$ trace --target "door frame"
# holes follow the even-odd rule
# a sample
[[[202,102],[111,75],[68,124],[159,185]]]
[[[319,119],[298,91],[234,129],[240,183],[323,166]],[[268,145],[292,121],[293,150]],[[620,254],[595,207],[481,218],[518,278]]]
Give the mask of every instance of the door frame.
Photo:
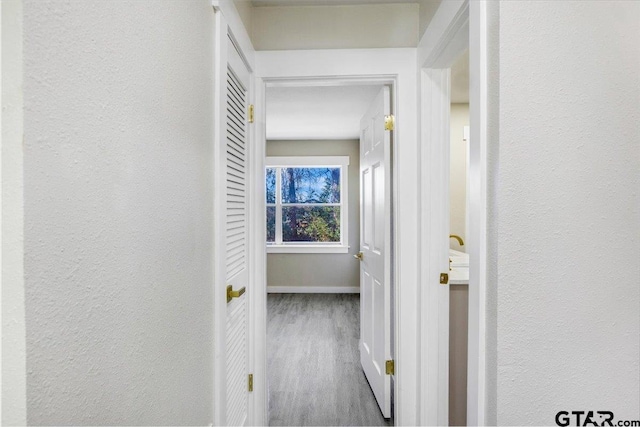
[[[420,375],[424,398],[420,416],[422,425],[448,425],[448,401],[449,287],[439,284],[439,273],[448,271],[448,235],[441,230],[449,230],[450,77],[450,69],[456,58],[468,48],[470,52],[470,107],[471,145],[469,151],[469,227],[466,244],[470,259],[469,272],[469,325],[468,348],[467,425],[485,425],[486,421],[486,354],[487,225],[488,163],[488,56],[489,38],[488,5],[486,1],[452,0],[441,3],[418,46],[418,63],[421,86],[421,100],[420,123],[430,125],[420,127],[422,176],[422,223],[421,244],[425,262],[421,271],[425,290],[421,296],[422,317],[421,322],[421,364],[427,367]]]
[[[252,157],[257,160],[252,166],[254,188],[264,188],[264,160],[266,151],[265,114],[267,85],[282,86],[303,86],[359,84],[390,84],[392,95],[392,110],[396,118],[396,126],[392,140],[393,160],[392,209],[394,220],[392,226],[393,243],[392,278],[394,309],[394,356],[396,371],[393,378],[394,414],[395,425],[418,425],[418,383],[416,373],[419,369],[417,340],[418,308],[417,304],[419,263],[418,248],[418,237],[415,231],[419,224],[418,199],[417,86],[415,49],[347,49],[337,50],[262,51],[255,54],[256,74],[254,86],[256,103],[255,141],[250,148]],[[253,246],[251,267],[257,273],[253,283],[255,291],[254,318],[256,356],[254,390],[256,400],[254,418],[256,425],[265,425],[268,421],[268,399],[266,377],[266,264],[265,235],[266,208],[263,194],[257,190],[251,197],[251,221],[257,243]]]
[[[0,175],[2,179],[0,190],[0,263],[1,268],[0,281],[0,338],[0,347],[2,351],[2,365],[0,371],[0,389],[12,392],[3,394],[0,403],[0,424],[9,425],[27,425],[27,368],[24,251],[24,151],[23,143],[24,127],[23,113],[24,107],[23,78],[23,26],[24,28],[23,0],[4,0],[0,6],[0,44],[2,48],[2,87],[0,93],[0,103],[2,107],[0,122],[1,133],[0,144]]]

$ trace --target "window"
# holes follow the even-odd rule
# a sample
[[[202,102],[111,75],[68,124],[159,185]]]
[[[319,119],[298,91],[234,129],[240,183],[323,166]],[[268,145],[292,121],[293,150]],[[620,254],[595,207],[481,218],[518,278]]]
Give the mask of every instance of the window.
[[[348,185],[347,181],[349,160],[348,156],[333,157],[312,156],[308,157],[267,157],[266,168],[266,185],[267,251],[283,253],[348,253],[347,213]]]

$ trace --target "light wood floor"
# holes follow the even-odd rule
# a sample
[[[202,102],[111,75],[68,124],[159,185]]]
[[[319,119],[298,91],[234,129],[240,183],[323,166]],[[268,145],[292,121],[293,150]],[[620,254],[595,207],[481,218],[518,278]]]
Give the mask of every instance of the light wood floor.
[[[359,336],[359,294],[268,294],[268,318],[267,337],[270,425],[287,426],[321,425],[326,426],[380,426],[393,425],[391,420],[385,420],[382,416],[360,365],[358,344]]]

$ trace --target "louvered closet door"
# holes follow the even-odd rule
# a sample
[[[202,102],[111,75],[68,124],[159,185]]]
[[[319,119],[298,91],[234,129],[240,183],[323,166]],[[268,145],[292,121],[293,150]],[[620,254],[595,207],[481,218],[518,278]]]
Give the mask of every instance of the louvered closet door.
[[[233,44],[229,42],[229,60],[227,72],[226,121],[226,282],[235,292],[245,288],[245,293],[228,301],[227,305],[226,346],[226,397],[226,424],[231,426],[246,425],[248,416],[248,310],[249,290],[247,261],[248,249],[247,236],[248,206],[247,170],[248,162],[247,153],[248,131],[247,117],[248,73]]]

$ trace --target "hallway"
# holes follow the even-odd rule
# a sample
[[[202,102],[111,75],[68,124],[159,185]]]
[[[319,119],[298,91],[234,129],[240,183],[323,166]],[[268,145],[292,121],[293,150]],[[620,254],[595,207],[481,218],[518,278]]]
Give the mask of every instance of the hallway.
[[[378,358],[393,361],[396,425],[448,425],[450,354],[467,370],[460,379],[458,413],[466,412],[467,425],[553,425],[560,411],[611,411],[616,424],[640,419],[640,59],[640,1],[297,0],[0,0],[1,72],[1,322],[2,354],[0,425],[143,426],[386,425],[361,369],[358,342],[360,334],[359,297],[352,294],[272,294],[286,287],[332,287],[354,293],[366,255],[360,243],[375,226],[389,236],[393,290],[394,351]],[[311,197],[266,202],[266,157],[348,157],[353,170],[362,133],[345,138],[336,133],[356,111],[349,87],[361,92],[369,85],[390,86],[393,101],[386,122],[392,143],[390,168],[355,174],[327,202]],[[464,237],[469,263],[468,295],[460,305],[468,327],[465,334],[451,335],[448,314],[455,277],[446,260],[450,233]],[[457,126],[460,162],[451,169],[453,59],[469,47],[469,132]],[[360,181],[390,178],[391,203],[385,213],[360,222]],[[270,237],[284,244],[285,225],[296,238],[322,235],[331,245],[265,254]],[[297,107],[282,96],[289,90],[314,92],[321,99],[337,92],[345,102]],[[271,140],[270,99],[293,111]],[[452,211],[451,173],[466,191]],[[318,119],[318,135],[299,138],[310,124],[305,118]],[[278,167],[308,166],[331,170],[344,162],[307,165],[283,163]],[[327,150],[350,140],[354,155]],[[336,246],[338,225],[354,236]],[[375,192],[361,202],[375,207],[380,198]],[[291,257],[278,271],[272,265],[286,255]]]
[[[383,418],[361,368],[358,349],[359,329],[359,294],[268,294],[268,315],[267,346],[269,389],[269,425],[324,425],[379,426],[392,425],[392,421]]]

